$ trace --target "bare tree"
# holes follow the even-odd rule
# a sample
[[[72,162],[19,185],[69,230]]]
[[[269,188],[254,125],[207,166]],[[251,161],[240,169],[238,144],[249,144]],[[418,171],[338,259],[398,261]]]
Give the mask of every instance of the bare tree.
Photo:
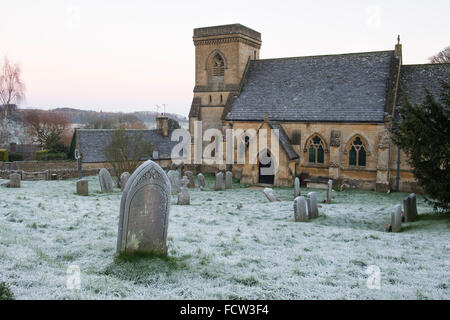
[[[54,149],[59,144],[63,144],[65,136],[67,135],[70,128],[70,123],[67,117],[61,113],[39,110],[25,110],[25,114],[24,119],[25,123],[28,128],[30,136],[45,149]]]
[[[450,63],[450,45],[440,52],[429,58],[430,63]]]
[[[7,128],[8,124],[8,114],[15,107],[14,103],[19,104],[25,97],[25,85],[21,78],[21,73],[20,66],[16,64],[11,64],[5,56],[0,72],[0,103],[2,106],[3,120],[3,124],[2,145],[6,145]]]

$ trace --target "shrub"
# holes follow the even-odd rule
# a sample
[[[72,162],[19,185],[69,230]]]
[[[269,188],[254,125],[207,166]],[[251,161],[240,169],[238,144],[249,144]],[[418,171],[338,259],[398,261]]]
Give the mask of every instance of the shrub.
[[[9,155],[9,161],[13,162],[16,161],[24,161],[24,156],[20,154],[16,154],[12,153],[10,154]]]
[[[35,155],[35,160],[36,160],[40,161],[48,159],[47,158],[47,154],[50,152],[47,150],[39,150],[41,151],[37,151]]]
[[[62,152],[56,153],[52,152],[47,154],[47,159],[45,160],[66,160],[67,158],[67,154]]]
[[[0,282],[0,300],[13,300],[14,298],[13,292],[11,290],[8,285],[4,282]]]
[[[8,153],[7,149],[0,149],[0,161],[8,161]]]

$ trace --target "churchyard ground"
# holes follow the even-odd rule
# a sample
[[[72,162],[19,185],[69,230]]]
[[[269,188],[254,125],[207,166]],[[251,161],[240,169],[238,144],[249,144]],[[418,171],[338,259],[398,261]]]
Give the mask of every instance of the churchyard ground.
[[[295,223],[293,209],[293,188],[273,188],[282,202],[268,202],[261,188],[242,188],[235,182],[232,190],[214,191],[214,177],[206,175],[208,188],[204,191],[190,189],[191,205],[177,206],[177,196],[172,196],[168,232],[168,257],[150,256],[115,256],[121,192],[116,187],[112,194],[101,194],[97,176],[85,178],[89,181],[89,196],[76,196],[76,180],[54,181],[23,181],[20,189],[0,188],[0,282],[7,283],[17,299],[450,299],[450,219],[435,214],[419,194],[417,201],[419,218],[416,222],[402,224],[402,231],[398,233],[386,233],[383,226],[389,223],[393,206],[401,203],[405,193],[387,194],[356,190],[346,190],[335,193],[331,204],[320,203],[319,218],[303,223]],[[69,274],[74,266],[80,270],[80,289],[71,289],[67,286]],[[371,266],[379,267],[381,280],[379,289],[366,285],[371,275]],[[326,199],[326,190],[312,190],[317,192],[319,203]],[[306,196],[310,189],[302,188],[302,195]]]

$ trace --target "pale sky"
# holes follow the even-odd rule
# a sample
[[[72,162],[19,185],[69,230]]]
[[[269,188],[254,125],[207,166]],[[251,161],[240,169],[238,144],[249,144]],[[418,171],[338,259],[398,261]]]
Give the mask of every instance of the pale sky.
[[[27,89],[27,99],[20,107],[50,108],[69,107],[100,111],[156,111],[155,105],[166,103],[168,112],[187,115],[192,100],[194,81],[194,46],[192,40],[193,28],[235,23],[240,23],[262,33],[261,59],[285,57],[372,51],[393,50],[398,33],[402,37],[404,64],[427,63],[429,57],[450,45],[450,0],[418,1],[351,0],[341,1],[322,0],[308,1],[256,1],[230,0],[224,1],[88,0],[0,0],[0,54],[21,65]]]

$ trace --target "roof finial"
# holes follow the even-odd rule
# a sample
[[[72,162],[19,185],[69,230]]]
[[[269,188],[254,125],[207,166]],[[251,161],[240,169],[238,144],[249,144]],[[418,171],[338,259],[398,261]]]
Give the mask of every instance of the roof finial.
[[[400,36],[399,34],[397,38],[398,42],[397,44],[399,45],[400,43]]]

